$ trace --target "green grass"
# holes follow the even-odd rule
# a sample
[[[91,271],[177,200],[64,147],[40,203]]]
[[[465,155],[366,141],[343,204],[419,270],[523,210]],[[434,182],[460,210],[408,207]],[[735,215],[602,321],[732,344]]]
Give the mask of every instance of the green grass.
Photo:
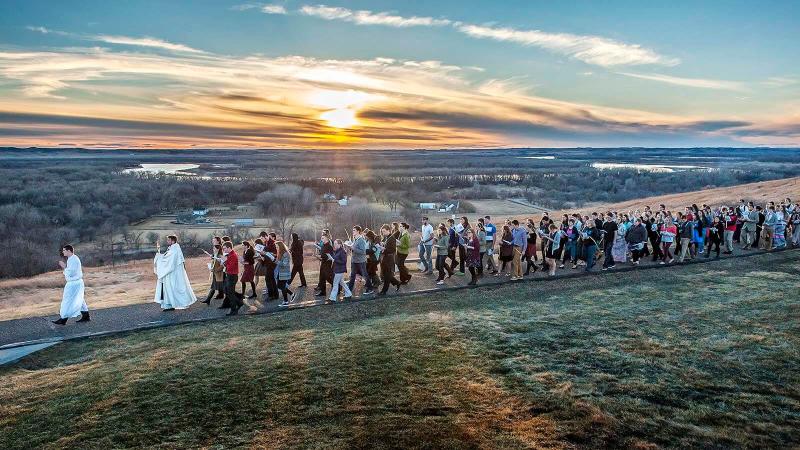
[[[0,371],[0,448],[225,448],[238,447],[385,448],[396,447],[461,448],[572,448],[624,447],[783,448],[800,445],[800,269],[800,252],[784,253],[662,270],[653,270],[574,280],[529,283],[295,311],[282,314],[147,331],[57,345]]]

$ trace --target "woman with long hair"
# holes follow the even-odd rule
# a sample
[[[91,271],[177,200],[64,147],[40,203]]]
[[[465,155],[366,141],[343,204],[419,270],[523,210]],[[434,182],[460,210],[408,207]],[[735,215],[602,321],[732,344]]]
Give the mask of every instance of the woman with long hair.
[[[484,265],[483,263],[484,257],[487,251],[487,239],[486,241],[487,233],[483,221],[479,220],[476,226],[476,236],[480,245],[480,265],[478,268],[478,275],[483,277],[484,269]]]
[[[545,258],[548,264],[548,272],[550,276],[554,276],[556,271],[556,263],[560,256],[562,231],[552,222],[548,227],[548,234],[541,236],[546,244],[545,253]]]
[[[290,300],[293,300],[294,294],[289,288],[289,281],[291,278],[291,255],[286,245],[283,241],[276,241],[277,252],[276,261],[278,274],[277,277],[277,289],[282,293],[283,301],[279,306],[285,307],[289,305]]]
[[[243,268],[242,275],[240,281],[242,288],[242,296],[247,299],[252,299],[257,298],[255,282],[254,283],[255,276],[254,267],[256,254],[251,243],[247,241],[242,242],[244,249],[242,254]],[[246,286],[248,283],[251,285],[252,293],[250,296],[246,296]]]
[[[434,246],[436,250],[436,261],[435,266],[438,272],[438,277],[436,281],[436,285],[444,285],[445,273],[446,271],[448,274],[447,279],[453,275],[453,269],[446,262],[449,252],[449,232],[444,223],[439,223],[434,240]]]
[[[530,274],[531,269],[533,269],[534,275],[538,268],[535,262],[538,259],[537,254],[537,229],[532,219],[528,219],[527,224],[527,243],[524,258],[526,262],[526,270],[524,275],[526,276]]]
[[[477,272],[481,264],[480,255],[480,243],[475,232],[471,228],[466,231],[465,251],[467,259],[466,264],[471,276],[471,280],[467,285],[477,285]]]
[[[291,238],[290,249],[292,268],[289,282],[290,286],[296,274],[299,275],[300,283],[300,287],[306,287],[307,285],[303,269],[304,255],[304,242],[297,233],[292,233]]]
[[[677,228],[674,224],[671,215],[667,214],[663,225],[661,226],[660,231],[662,250],[662,260],[659,264],[674,263],[674,257],[670,250],[677,234]]]
[[[380,237],[373,231],[369,229],[365,229],[365,237],[367,241],[367,272],[372,282],[372,286],[378,286],[380,283],[380,278],[378,274],[380,259],[381,255],[379,247],[380,241]]]
[[[507,224],[503,226],[500,244],[499,260],[502,262],[501,269],[495,276],[501,276],[504,272],[506,276],[510,276],[510,264],[508,264],[513,258],[513,237],[511,231],[510,226]]]

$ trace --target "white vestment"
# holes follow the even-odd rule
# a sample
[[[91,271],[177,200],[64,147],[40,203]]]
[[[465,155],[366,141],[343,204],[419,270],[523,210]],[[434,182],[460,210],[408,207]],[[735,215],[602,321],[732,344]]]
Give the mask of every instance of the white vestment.
[[[188,308],[191,304],[195,303],[197,299],[190,285],[189,279],[184,266],[184,258],[181,247],[176,243],[171,245],[164,254],[156,253],[154,260],[154,271],[158,278],[154,300],[155,302],[160,304],[165,309],[169,308],[182,309]]]
[[[80,316],[82,311],[88,312],[88,308],[85,302],[84,295],[85,288],[83,279],[81,262],[77,256],[73,254],[67,260],[64,272],[66,283],[64,288],[60,310],[60,318],[68,318]]]

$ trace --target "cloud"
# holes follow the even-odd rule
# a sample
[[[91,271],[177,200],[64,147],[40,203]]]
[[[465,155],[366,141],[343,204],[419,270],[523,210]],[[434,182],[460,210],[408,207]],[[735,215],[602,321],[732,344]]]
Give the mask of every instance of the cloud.
[[[780,88],[793,85],[800,83],[800,79],[788,77],[771,77],[766,80],[762,81],[761,84],[772,87]]]
[[[380,57],[371,59],[324,59],[295,56],[267,57],[261,55],[239,56],[184,52],[128,52],[120,49],[70,48],[55,51],[0,51],[0,128],[26,130],[0,136],[0,145],[58,145],[66,141],[90,147],[116,142],[143,147],[346,147],[359,148],[592,145],[665,145],[669,143],[721,145],[736,142],[745,128],[769,130],[757,123],[723,117],[688,117],[564,101],[533,95],[522,78],[474,80],[476,71],[439,61],[419,61]],[[322,115],[337,108],[351,111],[358,123],[348,129],[333,129]]]
[[[96,41],[114,44],[147,47],[156,48],[173,51],[196,53],[203,53],[203,51],[181,44],[171,43],[160,39],[149,37],[133,38],[135,37],[107,35],[98,35],[91,38],[91,39]]]
[[[647,74],[624,72],[617,72],[618,74],[630,77],[670,84],[689,87],[744,92],[748,90],[745,84],[740,82],[732,81],[708,79],[677,77],[659,74]]]
[[[355,23],[361,25],[379,25],[395,27],[430,26],[444,26],[449,25],[453,22],[447,19],[437,19],[430,17],[421,17],[415,16],[407,17],[395,15],[385,12],[374,12],[366,10],[352,10],[340,7],[332,7],[324,5],[305,5],[300,8],[300,13],[305,15],[312,16],[328,20],[340,20]]]
[[[268,14],[276,14],[283,15],[287,14],[286,8],[281,5],[273,4],[267,4],[269,5],[264,5],[261,9],[262,12]]]
[[[205,53],[201,50],[195,49],[185,45],[168,42],[163,40],[151,37],[133,37],[113,35],[90,35],[67,32],[49,29],[41,26],[27,26],[26,29],[44,34],[54,34],[81,40],[109,43],[110,44],[135,46],[155,48],[171,51],[193,53]]]
[[[598,36],[580,35],[565,33],[550,33],[537,30],[517,30],[512,28],[483,26],[463,24],[456,28],[470,37],[517,43],[522,45],[539,47],[555,53],[566,55],[590,64],[606,67],[625,65],[637,65],[652,64],[672,66],[679,64],[679,59],[666,57],[658,54],[654,51],[635,44],[629,44]]]

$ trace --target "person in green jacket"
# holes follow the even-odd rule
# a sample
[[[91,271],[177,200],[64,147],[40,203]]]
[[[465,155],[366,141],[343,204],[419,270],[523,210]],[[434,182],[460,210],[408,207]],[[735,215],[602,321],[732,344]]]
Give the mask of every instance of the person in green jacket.
[[[401,284],[407,284],[410,280],[412,278],[405,264],[405,261],[409,253],[411,245],[409,229],[410,225],[404,222],[400,224],[400,234],[397,245],[397,265],[400,273],[399,277]]]

